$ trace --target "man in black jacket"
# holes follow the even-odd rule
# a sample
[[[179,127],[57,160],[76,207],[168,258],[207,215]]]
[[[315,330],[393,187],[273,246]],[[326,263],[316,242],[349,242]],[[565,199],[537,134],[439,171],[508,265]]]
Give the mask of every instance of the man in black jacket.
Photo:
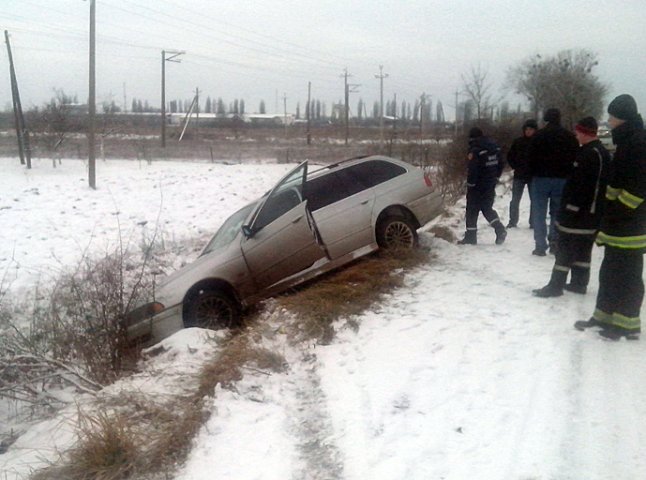
[[[643,255],[646,251],[646,133],[634,99],[629,95],[624,94],[615,98],[608,106],[609,120],[616,149],[612,163],[609,182],[606,192],[606,205],[596,243],[605,246],[604,258],[599,273],[599,288],[594,313],[589,320],[575,322],[575,328],[601,327],[600,335],[611,339],[628,338],[637,338],[641,330],[640,312],[644,294],[643,271]]]
[[[495,195],[495,187],[504,167],[500,147],[489,138],[485,136],[480,128],[474,126],[469,133],[469,142],[467,185],[466,230],[464,238],[457,244],[477,244],[477,222],[480,211],[495,230],[496,234],[495,244],[502,244],[506,238],[507,232],[493,206]]]
[[[594,117],[585,117],[576,124],[575,133],[580,146],[577,152],[572,173],[565,183],[556,227],[558,231],[558,244],[555,261],[549,283],[541,289],[533,290],[534,295],[541,297],[555,297],[563,294],[563,289],[582,294],[586,293],[590,275],[591,252],[603,212],[605,193],[609,175],[610,155],[597,136],[598,126]],[[566,284],[567,277],[571,270],[571,282]]]
[[[535,250],[531,253],[540,256],[545,256],[548,246],[548,239],[551,247],[555,246],[557,235],[555,227],[556,216],[560,207],[562,191],[566,180],[571,171],[575,155],[578,148],[578,143],[574,135],[560,125],[561,114],[557,108],[548,108],[545,113],[543,118],[546,123],[545,127],[539,130],[532,139],[529,150],[530,168],[532,177],[531,198],[533,210],[533,217],[532,222],[534,229]],[[546,221],[549,203],[550,224],[548,233]]]
[[[509,208],[509,222],[506,228],[513,228],[517,227],[519,216],[519,207],[526,185],[531,196],[531,177],[528,153],[529,147],[532,137],[536,132],[538,128],[536,120],[532,119],[527,119],[522,126],[522,136],[515,139],[512,144],[507,155],[507,162],[514,171],[512,187],[512,197]],[[532,229],[532,213],[530,204],[530,215],[529,224]]]

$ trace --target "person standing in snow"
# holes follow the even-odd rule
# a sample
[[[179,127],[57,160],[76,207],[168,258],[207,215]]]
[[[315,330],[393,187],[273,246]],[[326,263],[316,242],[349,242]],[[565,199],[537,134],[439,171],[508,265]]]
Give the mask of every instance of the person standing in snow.
[[[558,233],[558,242],[555,261],[549,283],[542,288],[533,290],[533,295],[544,298],[560,296],[566,290],[581,294],[586,294],[590,276],[591,253],[603,211],[606,189],[609,173],[610,155],[597,136],[598,125],[594,117],[585,117],[579,121],[575,127],[575,133],[580,146],[575,158],[574,167],[564,186],[561,204],[556,225]],[[566,284],[567,277],[571,270],[571,282]]]
[[[512,197],[509,208],[510,219],[507,228],[516,228],[519,220],[519,207],[526,185],[531,198],[531,177],[528,153],[530,142],[538,127],[536,120],[532,119],[527,119],[522,126],[522,135],[514,140],[507,155],[507,162],[514,171],[512,187]],[[532,229],[532,213],[530,204],[530,215],[529,224]]]
[[[543,119],[547,124],[535,134],[530,144],[529,151],[530,169],[532,177],[530,193],[532,205],[535,248],[531,254],[539,256],[545,256],[548,249],[548,239],[551,253],[555,253],[557,233],[555,227],[556,216],[561,202],[561,196],[566,179],[571,171],[578,145],[576,138],[572,133],[560,125],[561,115],[559,110],[555,108],[548,108],[545,113]],[[549,202],[549,208],[550,222],[548,231],[546,220]]]
[[[504,167],[500,148],[493,140],[485,136],[480,128],[474,126],[469,133],[469,151],[467,156],[468,162],[467,185],[466,230],[464,237],[458,244],[477,244],[477,222],[480,211],[495,230],[496,234],[495,244],[502,244],[506,238],[507,232],[493,206],[495,195],[495,187]]]
[[[596,243],[606,248],[599,274],[599,288],[594,313],[589,320],[575,322],[575,328],[582,329],[601,326],[600,335],[611,339],[637,338],[641,330],[640,312],[644,294],[643,271],[643,255],[646,251],[646,136],[641,115],[632,96],[624,94],[615,98],[608,106],[609,123],[616,150],[611,165],[609,182],[606,192],[606,205]]]

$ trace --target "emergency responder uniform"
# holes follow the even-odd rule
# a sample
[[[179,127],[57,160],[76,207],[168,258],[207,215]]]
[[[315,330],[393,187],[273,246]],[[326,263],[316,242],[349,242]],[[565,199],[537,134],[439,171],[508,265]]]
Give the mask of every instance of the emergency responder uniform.
[[[558,247],[555,254],[555,260],[550,281],[545,287],[533,291],[534,295],[541,297],[551,297],[563,295],[563,289],[582,294],[586,293],[590,275],[591,253],[602,216],[609,173],[610,155],[597,137],[598,124],[593,117],[586,117],[577,123],[575,130],[582,143],[576,154],[573,169],[564,186],[560,208],[557,218],[556,227],[558,231]],[[567,277],[571,271],[571,282],[566,285]]]
[[[574,323],[577,328],[596,326],[602,327],[600,334],[605,337],[616,339],[623,337],[636,338],[641,330],[640,311],[644,295],[643,272],[643,255],[646,251],[646,166],[646,135],[643,128],[643,122],[633,97],[624,94],[615,98],[608,107],[609,121],[616,150],[611,166],[610,178],[606,193],[606,205],[596,243],[606,247],[599,275],[599,288],[595,310],[591,319]]]
[[[502,244],[506,237],[507,232],[493,206],[495,195],[495,187],[504,167],[500,147],[489,138],[484,136],[481,129],[475,127],[470,130],[469,137],[468,169],[467,178],[466,232],[464,238],[457,243],[462,244],[477,244],[477,222],[480,211],[495,230],[496,234],[496,244]]]

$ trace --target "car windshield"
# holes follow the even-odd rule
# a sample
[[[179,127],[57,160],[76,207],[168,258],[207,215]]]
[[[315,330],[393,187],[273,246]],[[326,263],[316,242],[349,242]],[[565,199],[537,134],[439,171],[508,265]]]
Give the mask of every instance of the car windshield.
[[[243,223],[250,213],[256,204],[254,203],[246,206],[228,218],[209,242],[201,254],[204,255],[213,251],[221,248],[231,243],[241,230]]]

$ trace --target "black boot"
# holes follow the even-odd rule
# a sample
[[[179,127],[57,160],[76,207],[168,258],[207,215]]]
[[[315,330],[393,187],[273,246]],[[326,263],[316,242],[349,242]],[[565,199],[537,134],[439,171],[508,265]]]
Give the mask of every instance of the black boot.
[[[559,270],[553,270],[551,278],[549,283],[545,286],[540,289],[536,289],[532,291],[535,296],[543,298],[555,297],[563,295],[563,289],[567,278],[568,272]]]
[[[575,293],[581,294],[585,294],[587,291],[587,286],[589,282],[590,276],[590,269],[585,267],[573,266],[571,271],[572,273],[571,278],[571,282],[564,286],[565,290]]]
[[[600,328],[604,328],[608,325],[596,320],[593,316],[588,320],[582,320],[574,322],[574,327],[578,330],[583,331],[587,329],[596,327]]]
[[[458,241],[457,243],[461,245],[476,245],[477,243],[477,230],[466,230],[465,234],[463,239]]]
[[[500,221],[497,221],[494,225],[496,236],[495,242],[498,246],[499,245],[503,244],[505,240],[507,235],[507,231],[503,225]]]

